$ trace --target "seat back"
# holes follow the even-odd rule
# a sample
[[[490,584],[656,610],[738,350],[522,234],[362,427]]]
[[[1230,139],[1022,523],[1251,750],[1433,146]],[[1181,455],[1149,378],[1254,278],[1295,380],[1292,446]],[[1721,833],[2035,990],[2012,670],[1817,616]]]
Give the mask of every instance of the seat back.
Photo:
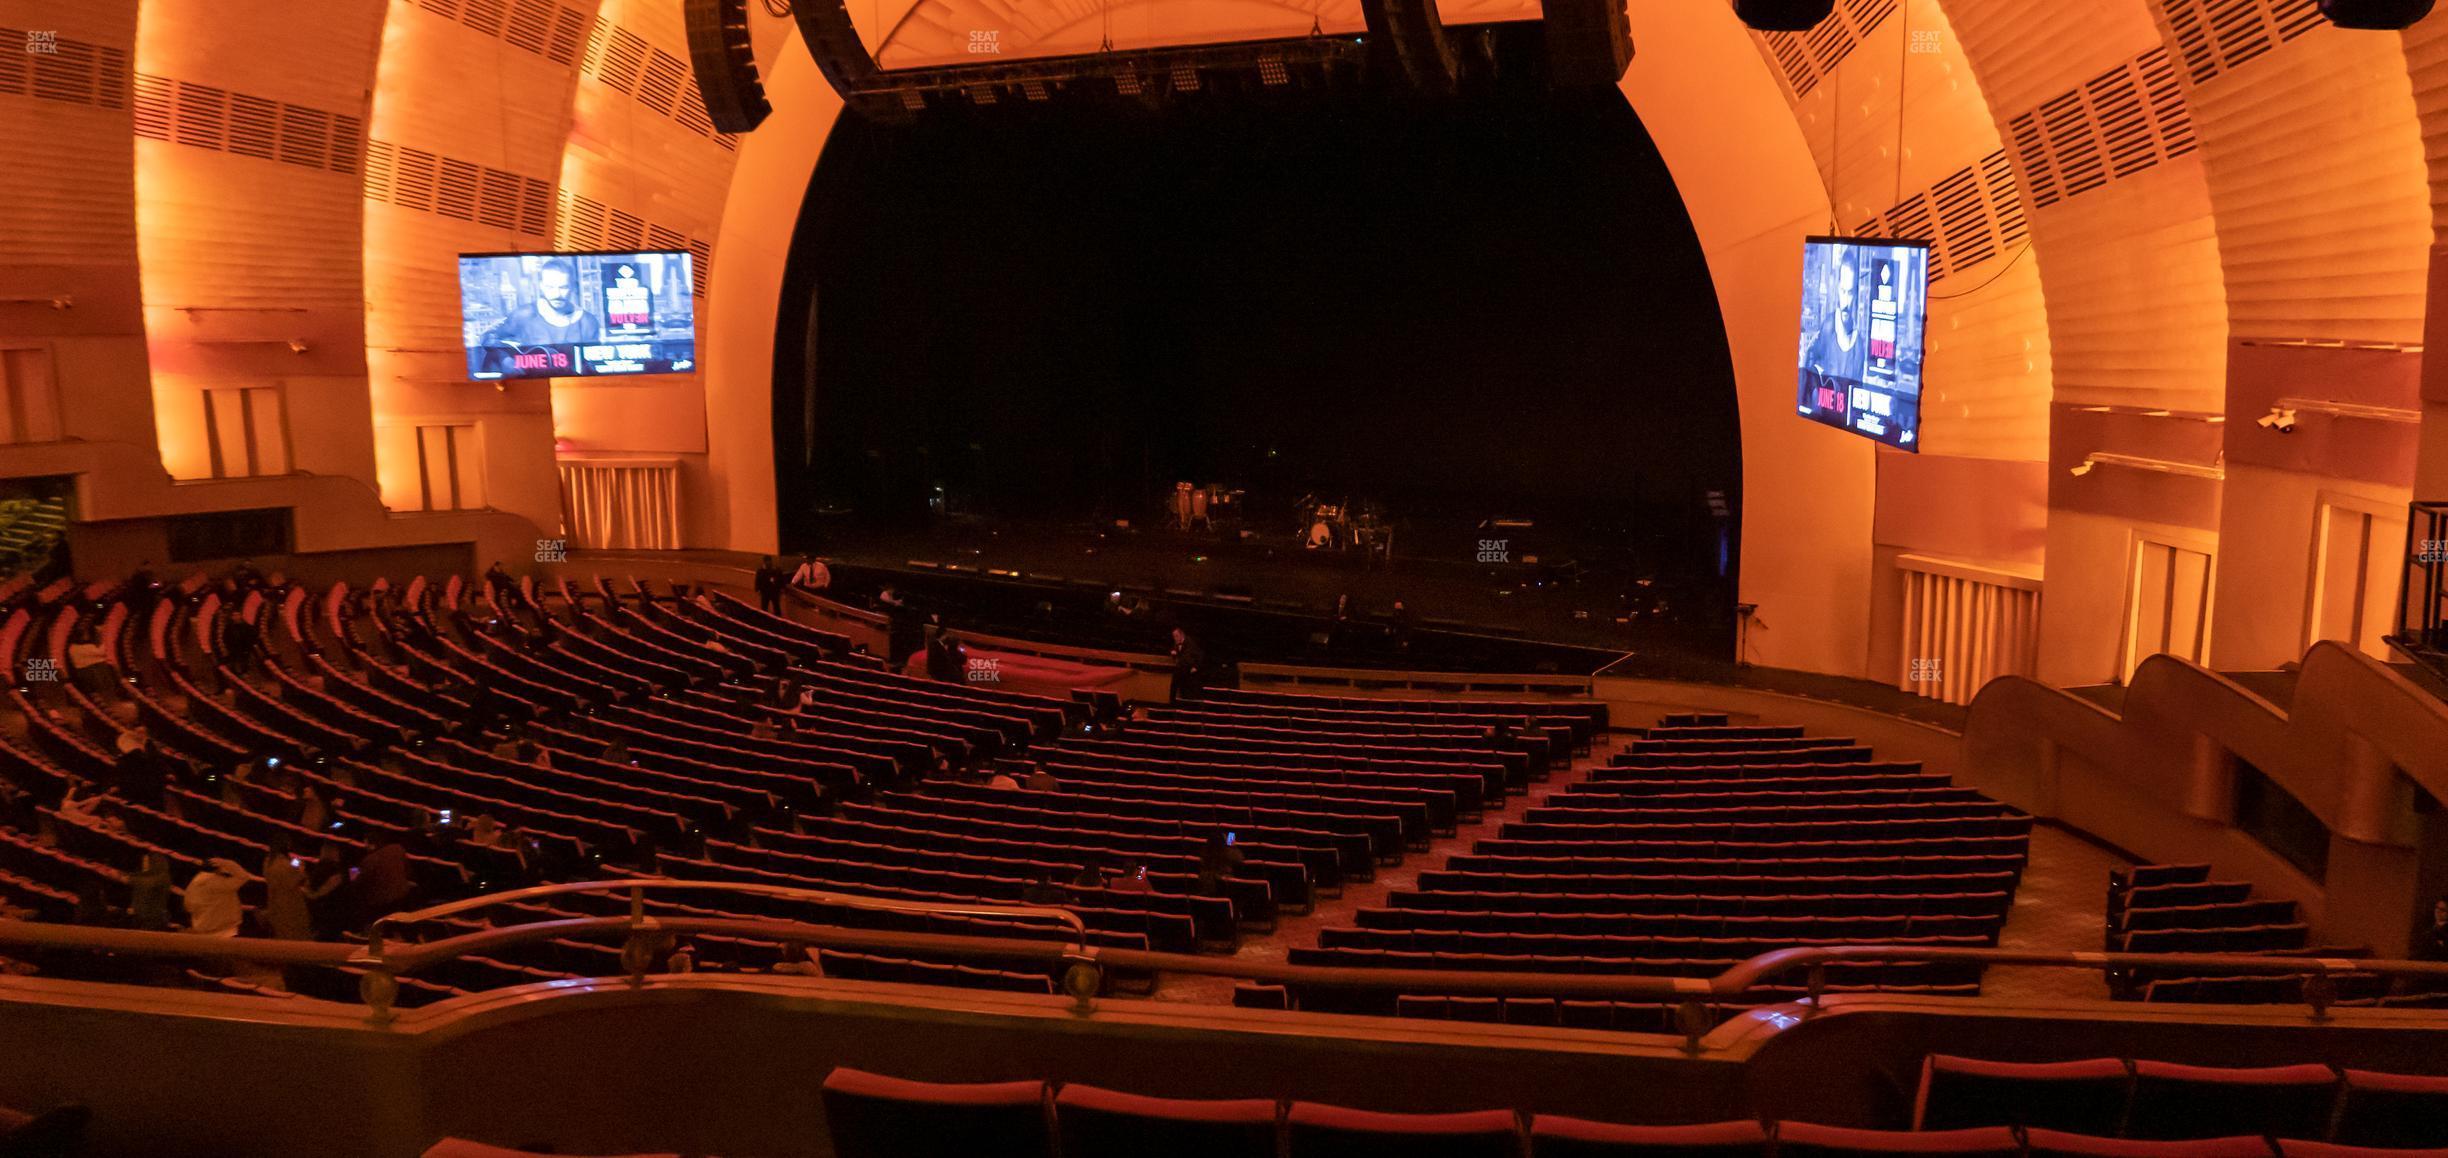
[[[2035,1158],[2272,1158],[2274,1151],[2269,1140],[2258,1137],[2231,1137],[2205,1140],[2163,1141],[2096,1137],[2035,1128],[2026,1133],[2027,1153]]]
[[[1434,1114],[1379,1113],[1296,1101],[1287,1115],[1288,1158],[1522,1158],[1523,1146],[1518,1122],[1511,1110]]]
[[[2448,1078],[2377,1073],[2348,1069],[2333,1140],[2341,1144],[2366,1147],[2422,1148],[2448,1148]]]
[[[1781,1158],[1854,1158],[1858,1156],[1909,1154],[1951,1155],[1961,1158],[2021,1158],[2021,1145],[2013,1131],[2003,1126],[1947,1131],[1910,1132],[1854,1129],[1785,1121],[1778,1128],[1775,1153]]]
[[[2134,1068],[2134,1090],[2124,1133],[2133,1138],[2172,1140],[2222,1138],[2248,1133],[2284,1138],[2316,1139],[2326,1137],[2339,1082],[2336,1072],[2319,1065],[2232,1069],[2190,1066],[2154,1061],[2137,1061]]]
[[[536,1154],[558,1153],[554,1151],[536,1151],[498,1147],[458,1138],[446,1138],[424,1151],[421,1158],[532,1158]],[[679,1154],[636,1154],[606,1157],[611,1158],[683,1158]],[[7,1148],[7,1141],[0,1138],[0,1155],[17,1158],[17,1152]]]
[[[1532,1152],[1535,1158],[1737,1158],[1768,1153],[1768,1134],[1762,1123],[1747,1120],[1683,1126],[1630,1126],[1595,1122],[1561,1116],[1539,1115],[1532,1120]]]
[[[72,1158],[83,1151],[85,1132],[91,1117],[90,1111],[82,1105],[67,1105],[29,1116],[0,1106],[0,1158]]]
[[[1027,1081],[975,1084],[943,1084],[897,1079],[846,1068],[836,1068],[823,1083],[822,1101],[836,1158],[971,1158],[991,1154],[1001,1158],[1048,1158],[1051,1149],[1042,1082]]]
[[[1949,1130],[1988,1126],[2036,1127],[2090,1135],[2116,1135],[2122,1126],[2129,1090],[2130,1076],[2123,1061],[2108,1058],[2052,1063],[2008,1063],[1931,1054],[1926,1060],[1914,1120],[1916,1130]]]
[[[1274,1158],[1277,1146],[1279,1105],[1271,1099],[1193,1100],[1147,1097],[1080,1085],[1068,1085],[1055,1100],[1055,1113],[1062,1154],[1067,1158],[1136,1158],[1143,1155],[1167,1155],[1182,1158]]]

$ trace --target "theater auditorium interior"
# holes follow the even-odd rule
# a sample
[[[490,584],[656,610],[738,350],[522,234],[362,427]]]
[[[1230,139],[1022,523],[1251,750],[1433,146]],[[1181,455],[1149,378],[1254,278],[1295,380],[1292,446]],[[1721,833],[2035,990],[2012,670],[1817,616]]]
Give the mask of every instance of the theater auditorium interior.
[[[2448,14],[2400,0],[0,0],[0,1158],[1417,1158],[2448,1155],[2448,370],[2428,371],[2429,320],[2448,322]]]

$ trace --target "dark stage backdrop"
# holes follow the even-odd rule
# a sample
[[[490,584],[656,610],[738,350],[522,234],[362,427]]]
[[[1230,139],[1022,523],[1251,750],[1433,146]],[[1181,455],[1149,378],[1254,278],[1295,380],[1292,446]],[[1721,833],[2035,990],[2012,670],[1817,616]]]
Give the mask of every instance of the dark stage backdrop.
[[[1673,540],[1677,564],[1715,568],[1718,541],[1701,496],[1714,488],[1738,504],[1739,434],[1729,356],[1706,264],[1670,176],[1631,108],[1612,92],[1568,98],[1519,91],[1435,106],[1344,94],[1188,103],[1159,114],[1131,106],[1004,109],[885,126],[847,118],[830,136],[797,234],[780,327],[776,429],[786,547],[844,527],[908,528],[925,520],[938,486],[951,512],[1026,521],[1153,520],[1175,479],[1249,487],[1255,517],[1290,535],[1292,500],[1304,492],[1378,500],[1423,545],[1493,515],[1528,515],[1578,541]]]

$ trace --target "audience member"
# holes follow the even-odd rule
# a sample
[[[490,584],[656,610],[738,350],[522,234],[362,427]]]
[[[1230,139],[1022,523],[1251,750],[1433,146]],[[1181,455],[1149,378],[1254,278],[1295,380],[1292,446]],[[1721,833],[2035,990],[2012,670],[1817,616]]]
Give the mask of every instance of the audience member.
[[[146,931],[167,931],[171,925],[170,904],[174,889],[174,881],[167,862],[161,854],[149,852],[142,855],[137,870],[128,876],[130,924],[133,928]]]
[[[352,875],[351,906],[354,910],[352,924],[361,927],[398,909],[413,890],[406,847],[396,840],[387,839],[362,858]]]
[[[256,625],[242,614],[239,608],[232,607],[223,622],[222,631],[223,664],[232,672],[242,676],[253,675],[255,662],[262,652],[261,634]]]
[[[308,940],[313,938],[313,924],[306,894],[306,879],[303,860],[294,854],[292,842],[286,834],[275,833],[267,843],[268,852],[261,874],[264,881],[265,901],[261,919],[271,938],[286,940]]]
[[[102,696],[116,683],[117,673],[90,624],[81,624],[67,646],[67,659],[72,679],[78,687],[90,695]]]
[[[814,593],[822,592],[829,588],[831,581],[829,567],[811,554],[803,554],[801,562],[790,577],[790,585]]]
[[[1005,770],[998,768],[987,777],[986,787],[999,790],[1016,790],[1021,787],[1020,783]]]
[[[1153,891],[1147,879],[1148,870],[1143,862],[1133,861],[1128,864],[1124,872],[1113,878],[1106,887],[1115,893],[1148,893]]]
[[[781,569],[772,555],[763,556],[753,575],[753,584],[761,609],[769,613],[780,614],[782,594],[790,579]]]
[[[1031,791],[1050,792],[1060,791],[1060,785],[1058,779],[1042,766],[1032,766],[1024,782],[1024,787]]]
[[[1177,626],[1171,632],[1172,671],[1170,693],[1172,700],[1192,699],[1201,686],[1205,661],[1203,649],[1187,631]]]
[[[234,938],[238,935],[243,911],[239,894],[249,878],[241,865],[227,858],[215,857],[187,883],[182,900],[190,932],[210,936]]]

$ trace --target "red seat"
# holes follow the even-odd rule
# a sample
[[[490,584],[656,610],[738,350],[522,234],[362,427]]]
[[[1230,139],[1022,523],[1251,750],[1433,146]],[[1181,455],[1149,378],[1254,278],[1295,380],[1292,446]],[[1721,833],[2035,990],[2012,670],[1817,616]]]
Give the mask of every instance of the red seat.
[[[1290,1158],[1521,1158],[1522,1142],[1517,1120],[1511,1110],[1432,1114],[1379,1113],[1296,1101],[1288,1114]]]
[[[2129,1137],[2173,1140],[2228,1137],[2244,1133],[2291,1138],[2325,1138],[2339,1084],[2337,1072],[2317,1064],[2253,1068],[2200,1067],[2153,1061],[2137,1061],[2134,1068],[2134,1090],[2124,1133]]]
[[[1276,1152],[1278,1104],[1271,1099],[1195,1100],[1149,1097],[1072,1084],[1056,1097],[1055,1112],[1062,1153],[1068,1158],[1137,1158],[1144,1155],[1166,1155],[1181,1158],[1272,1158]]]
[[[844,1067],[833,1070],[823,1085],[822,1101],[837,1158],[975,1158],[980,1155],[1044,1158],[1051,1150],[1042,1082],[1026,1081],[974,1084],[941,1084],[892,1078]]]
[[[2116,1135],[2122,1124],[2131,1080],[2124,1062],[2109,1058],[2050,1063],[1997,1062],[1935,1054],[1926,1057],[1914,1119],[1916,1130],[1948,1130],[1987,1126],[2035,1127],[2091,1135]]]
[[[2204,1140],[2162,1141],[2098,1137],[2037,1128],[2027,1131],[2028,1153],[2035,1158],[2272,1158],[2271,1142],[2261,1137],[2234,1137]]]
[[[1665,1126],[1637,1126],[1610,1124],[1554,1115],[1539,1115],[1532,1120],[1532,1152],[1539,1158],[1609,1158],[1613,1156],[1640,1156],[1644,1158],[1730,1158],[1767,1153],[1768,1136],[1765,1126],[1755,1121],[1734,1121],[1697,1125]]]
[[[556,1152],[548,1151],[534,1151],[497,1147],[457,1138],[447,1138],[424,1151],[421,1158],[531,1158],[535,1155]],[[605,1157],[610,1158],[683,1158],[679,1154],[636,1154]]]
[[[2342,1104],[2333,1137],[2337,1143],[2366,1147],[2448,1147],[2448,1078],[2380,1073],[2347,1069]]]
[[[1788,1122],[1779,1125],[1775,1152],[1781,1158],[1834,1158],[1857,1155],[1924,1154],[1964,1156],[1980,1158],[2019,1158],[2022,1149],[2012,1130],[2002,1126],[1948,1131],[1912,1132],[1868,1130]]]

